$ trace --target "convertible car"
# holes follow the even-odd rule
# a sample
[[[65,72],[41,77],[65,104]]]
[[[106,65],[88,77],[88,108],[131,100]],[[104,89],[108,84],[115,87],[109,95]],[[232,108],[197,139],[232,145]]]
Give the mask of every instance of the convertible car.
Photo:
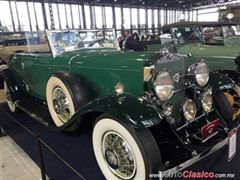
[[[240,94],[240,83],[239,79],[240,75],[239,69],[240,61],[240,23],[234,22],[235,23],[225,22],[181,22],[163,26],[162,30],[163,34],[168,35],[168,42],[173,42],[171,45],[167,44],[173,52],[181,54],[188,57],[190,63],[194,63],[200,58],[204,58],[209,65],[210,71],[214,72],[216,71],[220,72],[233,79],[237,86],[235,86],[234,90],[225,92],[226,96],[231,97],[228,95],[235,96],[235,94]],[[234,107],[238,107],[239,107],[239,99],[233,98],[231,101]],[[234,112],[234,118],[238,118],[240,116],[240,112],[239,108]]]
[[[232,79],[218,72],[209,72],[208,63],[201,57],[191,65],[187,57],[160,50],[156,51],[150,50],[136,52],[129,50],[123,51],[117,50],[117,45],[113,34],[99,31],[45,31],[41,37],[45,38],[38,45],[28,42],[28,51],[18,51],[11,56],[7,64],[1,62],[0,71],[4,81],[3,83],[9,109],[13,112],[21,109],[32,117],[46,126],[55,130],[70,133],[77,131],[81,132],[84,127],[92,131],[92,140],[95,156],[99,166],[106,179],[149,179],[152,173],[179,171],[227,144],[228,135],[237,125],[237,120],[233,118],[234,114],[231,98],[239,98],[238,94],[234,96],[226,96],[225,92],[234,89],[235,85]]]

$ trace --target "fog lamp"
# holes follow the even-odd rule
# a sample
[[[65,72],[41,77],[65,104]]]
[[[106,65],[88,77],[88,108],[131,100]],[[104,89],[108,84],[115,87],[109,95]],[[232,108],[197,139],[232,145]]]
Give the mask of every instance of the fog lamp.
[[[183,112],[184,116],[187,121],[191,121],[194,120],[197,111],[195,102],[190,99],[188,99],[184,102],[183,107]]]

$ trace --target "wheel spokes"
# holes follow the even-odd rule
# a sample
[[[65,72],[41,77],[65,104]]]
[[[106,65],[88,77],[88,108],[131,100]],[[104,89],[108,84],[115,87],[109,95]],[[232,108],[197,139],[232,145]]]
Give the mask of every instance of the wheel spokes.
[[[102,152],[105,159],[110,170],[117,176],[122,179],[130,179],[135,175],[136,169],[136,162],[134,158],[133,153],[130,147],[126,141],[118,134],[115,132],[106,132],[104,136],[102,142]],[[111,157],[108,156],[110,155]]]
[[[55,111],[57,114],[57,115],[62,122],[65,123],[70,119],[71,115],[70,109],[70,105],[68,100],[64,92],[60,87],[56,87],[53,91],[53,102],[55,110]],[[57,112],[56,110],[57,108]]]

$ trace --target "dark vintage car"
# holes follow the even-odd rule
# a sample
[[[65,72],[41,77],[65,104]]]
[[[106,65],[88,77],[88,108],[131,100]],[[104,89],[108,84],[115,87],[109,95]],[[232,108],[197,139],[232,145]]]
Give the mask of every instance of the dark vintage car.
[[[200,58],[204,58],[209,65],[210,71],[214,72],[216,71],[220,72],[233,79],[237,85],[233,91],[226,91],[225,94],[236,108],[234,115],[234,118],[238,118],[240,115],[240,101],[238,98],[234,98],[235,94],[240,95],[240,83],[239,79],[240,75],[239,69],[240,61],[240,23],[234,22],[181,22],[163,26],[162,30],[164,35],[169,34],[168,42],[172,41],[172,45],[167,44],[173,52],[176,52],[185,56],[188,56],[189,61],[192,63],[196,62]]]
[[[122,51],[118,50],[112,34],[99,31],[46,31],[48,41],[39,45],[28,45],[28,50],[24,52],[18,52],[12,55],[7,64],[1,63],[0,72],[4,79],[4,88],[10,110],[15,113],[19,108],[46,126],[56,130],[69,133],[77,131],[81,133],[82,127],[87,128],[92,131],[92,140],[95,156],[100,168],[107,179],[150,179],[149,175],[160,171],[169,172],[179,171],[227,144],[228,133],[237,125],[237,120],[233,119],[234,112],[231,102],[223,92],[234,89],[235,85],[231,79],[224,75],[216,72],[210,72],[207,63],[200,56],[197,62],[190,64],[187,57],[162,51],[151,51],[150,44],[147,51],[134,52],[130,50]]]

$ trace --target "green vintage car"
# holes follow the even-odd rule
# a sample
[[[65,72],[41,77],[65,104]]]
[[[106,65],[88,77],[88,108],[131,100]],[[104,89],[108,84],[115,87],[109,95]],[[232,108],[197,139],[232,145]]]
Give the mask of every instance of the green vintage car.
[[[237,93],[238,97],[240,93],[240,85],[239,76],[240,78],[239,67],[240,63],[236,64],[240,59],[240,23],[234,22],[235,23],[227,22],[181,22],[164,26],[162,27],[163,34],[169,34],[169,38],[168,42],[174,42],[170,46],[172,51],[176,53],[176,52],[185,56],[188,56],[189,62],[193,63],[199,60],[199,58],[204,58],[208,64],[211,71],[213,72],[217,71],[222,73],[232,78],[237,85],[232,91],[226,91],[225,94],[228,98],[234,108],[234,118],[239,118],[240,114],[240,100],[237,98],[235,98]]]
[[[36,120],[53,129],[69,133],[82,130],[81,128],[89,128],[92,132],[92,140],[95,156],[100,168],[106,179],[150,179],[154,173],[163,172],[173,172],[178,171],[192,164],[205,156],[226,145],[229,131],[237,125],[237,120],[233,120],[233,109],[228,99],[223,92],[232,89],[236,86],[231,79],[224,75],[216,72],[210,73],[207,63],[200,56],[197,62],[190,64],[188,58],[161,50],[155,51],[151,50],[151,45],[148,45],[148,51],[135,52],[130,50],[122,51],[117,49],[114,33],[98,31],[46,31],[46,36],[43,32],[39,33],[42,43],[37,45],[28,42],[28,51],[19,51],[11,56],[7,64],[1,63],[0,72],[4,79],[4,88],[9,108],[13,113],[20,109],[27,113]]]

